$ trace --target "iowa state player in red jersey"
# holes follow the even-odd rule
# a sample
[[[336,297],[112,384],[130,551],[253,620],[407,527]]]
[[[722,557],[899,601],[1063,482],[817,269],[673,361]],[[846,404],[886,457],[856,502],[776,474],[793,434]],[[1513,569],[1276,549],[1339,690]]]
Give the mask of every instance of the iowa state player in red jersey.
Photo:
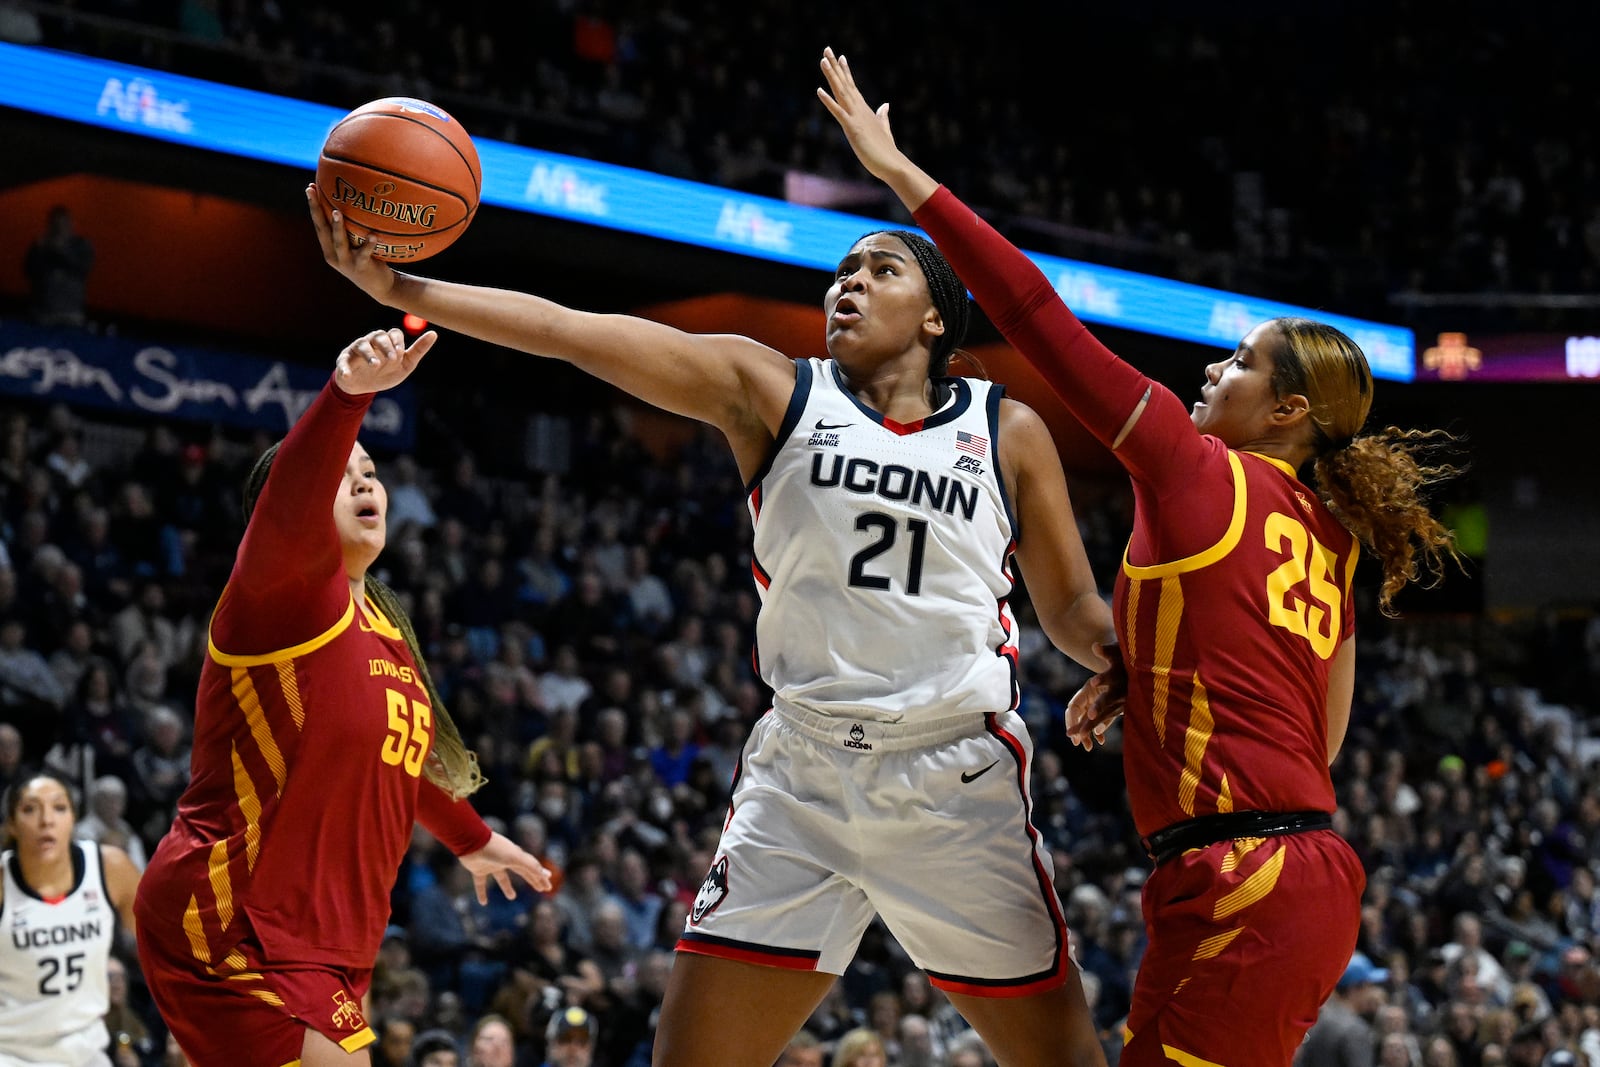
[[[385,545],[386,494],[357,433],[374,394],[404,381],[436,339],[430,331],[407,348],[400,330],[368,333],[341,352],[332,379],[284,438],[258,462],[245,491],[249,522],[230,579],[213,614],[198,694],[191,783],[141,882],[136,902],[142,967],[160,1012],[195,1067],[246,1062],[263,1065],[368,1063],[372,1035],[361,1005],[389,912],[389,893],[418,820],[471,869],[482,902],[491,876],[510,897],[510,871],[547,890],[550,876],[533,857],[489,829],[464,798],[482,780],[432,685],[407,619],[393,593],[366,573]]]
[[[857,90],[846,64],[829,50],[821,63],[831,93],[818,91],[866,168],[891,187],[941,249],[1000,331],[1044,374],[1067,407],[1118,457],[1133,479],[1136,519],[1113,599],[1125,675],[1125,761],[1132,813],[1157,866],[1143,889],[1148,945],[1138,973],[1120,1063],[1286,1067],[1355,947],[1364,875],[1353,850],[1329,828],[1336,801],[1328,769],[1347,725],[1356,668],[1350,582],[1362,542],[1382,560],[1382,606],[1411,579],[1441,576],[1453,539],[1418,499],[1425,484],[1452,471],[1420,464],[1416,455],[1446,435],[1395,430],[1362,434],[1374,387],[1363,352],[1327,324],[1283,318],[1258,325],[1227,358],[1207,366],[1200,401],[1192,410],[1099,344],[1063,303],[1035,265],[895,148],[885,108],[874,113]],[[1069,712],[1069,734],[1086,746],[1105,724],[1105,679]],[[1297,475],[1314,465],[1315,490]]]

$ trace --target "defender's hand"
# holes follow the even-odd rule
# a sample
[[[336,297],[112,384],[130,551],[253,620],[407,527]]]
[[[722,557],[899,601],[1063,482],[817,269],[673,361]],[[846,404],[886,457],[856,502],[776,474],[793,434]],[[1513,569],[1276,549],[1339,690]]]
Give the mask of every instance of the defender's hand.
[[[337,360],[335,374],[336,383],[346,394],[359,395],[379,392],[393,387],[406,379],[437,340],[438,334],[431,330],[418,337],[408,348],[405,344],[404,333],[398,328],[370,332],[353,342],[343,350]]]
[[[867,103],[855,83],[847,60],[842,56],[836,56],[831,48],[825,48],[820,67],[828,83],[828,89],[817,88],[818,98],[838,122],[858,159],[867,170],[880,180],[889,181],[896,171],[909,162],[896,145],[890,126],[888,115],[889,103],[883,103],[875,112]]]

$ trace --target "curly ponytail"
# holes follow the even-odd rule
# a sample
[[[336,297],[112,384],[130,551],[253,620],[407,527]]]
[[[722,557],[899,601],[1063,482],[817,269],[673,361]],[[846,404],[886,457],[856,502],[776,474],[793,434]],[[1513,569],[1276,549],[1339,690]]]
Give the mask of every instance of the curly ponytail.
[[[1406,430],[1390,426],[1379,432],[1358,435],[1347,446],[1327,451],[1316,460],[1315,471],[1324,500],[1336,517],[1380,559],[1383,573],[1378,602],[1385,615],[1395,615],[1392,600],[1407,583],[1418,582],[1425,588],[1433,588],[1443,580],[1446,558],[1461,563],[1453,533],[1431,513],[1425,499],[1426,488],[1462,473],[1462,468],[1445,462],[1427,463],[1431,455],[1452,448],[1459,440],[1444,430]]]
[[[1284,347],[1275,362],[1273,380],[1277,395],[1304,394],[1310,406],[1316,478],[1321,496],[1332,512],[1380,561],[1384,572],[1378,602],[1385,615],[1395,615],[1392,600],[1407,583],[1418,582],[1430,589],[1443,580],[1446,558],[1461,563],[1453,533],[1431,514],[1424,497],[1429,486],[1461,474],[1462,468],[1443,462],[1427,462],[1430,457],[1455,447],[1459,439],[1445,431],[1404,430],[1393,426],[1375,433],[1361,433],[1372,403],[1373,381],[1364,352],[1349,337],[1329,324],[1288,316],[1274,321],[1284,338]]]
[[[413,626],[397,595],[389,586],[370,574],[363,578],[367,597],[400,632],[412,654],[425,690],[430,698],[434,723],[434,743],[423,767],[426,778],[456,800],[469,796],[485,783],[476,754],[466,747],[458,729],[445,707],[426,664],[426,660]],[[243,498],[244,513],[247,523],[266,481],[282,441],[263,451],[247,476]]]

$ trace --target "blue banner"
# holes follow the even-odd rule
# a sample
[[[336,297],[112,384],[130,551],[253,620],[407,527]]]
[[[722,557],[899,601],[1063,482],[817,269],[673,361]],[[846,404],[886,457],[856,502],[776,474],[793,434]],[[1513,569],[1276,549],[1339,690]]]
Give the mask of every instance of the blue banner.
[[[476,137],[484,175],[483,203],[829,271],[857,238],[866,231],[899,226],[888,221],[816,208]],[[230,154],[314,170],[325,135],[345,113],[336,108],[72,54],[0,43],[0,105]],[[1284,315],[1306,316],[1336,325],[1361,345],[1378,377],[1409,382],[1414,376],[1415,340],[1409,329],[1048,255],[1028,253],[1082,320],[1231,349],[1258,321]]]
[[[176,418],[284,433],[325,386],[333,370],[197,347],[145,344],[134,340],[0,321],[0,393],[164,418]],[[410,450],[415,438],[415,399],[408,383],[376,396],[365,418],[361,436],[368,449]]]

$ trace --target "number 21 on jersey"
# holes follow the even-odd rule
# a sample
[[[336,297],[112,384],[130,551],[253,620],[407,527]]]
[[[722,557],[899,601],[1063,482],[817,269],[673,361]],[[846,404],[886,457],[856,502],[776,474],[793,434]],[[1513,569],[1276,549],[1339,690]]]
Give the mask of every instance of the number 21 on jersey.
[[[386,689],[388,722],[388,731],[381,750],[382,761],[392,766],[402,766],[411,777],[419,777],[430,744],[431,710],[429,706],[393,689]]]
[[[1267,577],[1268,621],[1308,641],[1316,654],[1323,659],[1331,657],[1337,646],[1343,617],[1341,586],[1333,579],[1338,560],[1334,552],[1321,544],[1304,524],[1292,516],[1281,512],[1272,512],[1263,526],[1267,550],[1284,554],[1287,558]]]

